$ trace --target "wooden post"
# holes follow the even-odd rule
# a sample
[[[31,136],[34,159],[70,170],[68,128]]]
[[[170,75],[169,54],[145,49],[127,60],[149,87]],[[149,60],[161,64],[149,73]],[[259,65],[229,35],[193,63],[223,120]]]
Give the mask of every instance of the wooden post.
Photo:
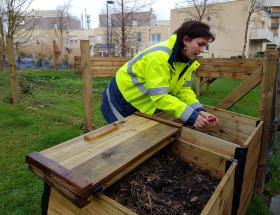
[[[85,116],[86,130],[91,131],[89,130],[93,130],[92,113],[93,113],[92,102],[92,78],[91,65],[90,52],[90,48],[89,41],[87,40],[82,40],[80,41],[81,61],[81,71],[83,75],[84,91],[84,98],[85,112]]]
[[[196,76],[196,95],[199,96],[201,95],[201,82],[203,78],[198,76]]]
[[[268,152],[271,139],[271,132],[272,112],[275,110],[272,110],[273,96],[275,84],[275,79],[277,63],[277,57],[268,52],[268,56],[267,60],[264,64],[262,79],[261,86],[261,98],[259,110],[259,118],[264,121],[262,140],[261,144],[259,161],[258,165],[258,169],[256,181],[256,192],[262,194],[264,187],[264,179],[268,156]]]
[[[58,46],[55,40],[53,40],[53,52],[54,58],[53,67],[55,71],[58,71],[59,59],[60,51]]]
[[[12,99],[12,103],[15,104],[19,102],[20,101],[19,92],[19,85],[18,80],[16,74],[15,58],[13,42],[13,38],[8,36],[6,37],[7,45],[7,52],[8,58],[9,72],[11,88]]]

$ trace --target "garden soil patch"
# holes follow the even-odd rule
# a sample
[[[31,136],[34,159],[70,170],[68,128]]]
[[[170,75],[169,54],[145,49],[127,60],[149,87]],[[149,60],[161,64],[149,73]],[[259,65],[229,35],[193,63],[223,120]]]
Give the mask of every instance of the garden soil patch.
[[[204,172],[198,169],[193,165],[187,163],[170,151],[165,150],[158,153],[150,159],[146,161],[129,174],[106,190],[105,194],[126,207],[139,214],[168,215],[174,214],[191,215],[200,214],[202,210],[207,203],[214,191],[220,180],[210,176],[208,172]]]

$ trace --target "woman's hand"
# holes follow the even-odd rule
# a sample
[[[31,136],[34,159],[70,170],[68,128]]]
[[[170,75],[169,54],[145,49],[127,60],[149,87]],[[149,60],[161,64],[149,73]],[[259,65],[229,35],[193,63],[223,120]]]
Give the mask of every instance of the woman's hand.
[[[209,121],[204,117],[200,115],[199,114],[194,124],[192,125],[196,128],[202,128],[210,125]]]
[[[216,124],[217,124],[219,120],[218,117],[210,113],[204,111],[200,111],[199,114],[208,121],[208,125],[212,126],[216,126]]]

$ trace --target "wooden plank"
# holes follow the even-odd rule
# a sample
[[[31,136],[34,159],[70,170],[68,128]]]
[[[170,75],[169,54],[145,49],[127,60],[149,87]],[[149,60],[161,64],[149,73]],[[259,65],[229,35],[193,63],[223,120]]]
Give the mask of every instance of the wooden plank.
[[[169,125],[177,128],[182,129],[183,126],[182,123],[174,122],[176,121],[169,120],[155,116],[150,116],[146,114],[140,112],[136,112],[133,114],[144,117],[148,119],[155,120],[153,121],[161,122],[161,123]]]
[[[102,66],[104,65],[100,65],[96,66],[92,66],[91,68],[93,72],[100,71],[104,71],[102,70],[107,71],[111,71],[115,70],[115,71],[119,69],[122,65],[116,65],[112,66],[106,65]]]
[[[229,157],[233,157],[235,152],[235,148],[240,146],[236,144],[220,139],[216,137],[210,136],[201,132],[191,129],[183,127],[182,132],[180,139],[187,141],[204,148],[227,156]]]
[[[249,204],[254,191],[256,176],[257,171],[258,163],[260,148],[261,138],[262,132],[263,122],[261,121],[245,143],[244,146],[248,147],[248,151],[247,155],[245,168],[244,173],[244,178],[242,186],[242,190],[240,198],[240,206],[238,214],[240,215],[245,213],[243,212],[245,211]]]
[[[248,137],[248,135],[242,132],[238,132],[237,130],[229,129],[231,128],[224,127],[217,125],[216,127],[210,128],[205,128],[195,129],[197,130],[204,133],[224,140],[242,146],[247,139]]]
[[[219,58],[203,58],[205,59],[200,59],[199,61],[201,65],[212,65],[210,64],[216,65],[216,64],[224,66],[231,65],[239,65],[253,66],[257,64],[259,65],[263,63],[266,60],[262,59],[257,59],[259,60],[253,59],[237,59]]]
[[[71,202],[58,192],[54,189],[51,189],[48,211],[48,215],[98,215],[136,215],[135,213],[113,200],[103,194],[99,194],[93,198],[89,205],[88,205],[81,209],[72,204]]]
[[[174,128],[170,130],[170,126],[164,124],[158,123],[149,129],[140,132],[135,136],[127,140],[104,151],[72,169],[73,171],[77,172],[92,183],[92,187],[102,184],[119,172],[123,170],[126,166],[132,163],[144,154],[150,152],[148,151],[170,138],[174,135],[177,136],[178,129]]]
[[[82,40],[80,41],[81,59],[81,69],[83,76],[83,88],[84,100],[85,120],[85,126],[87,131],[93,130],[93,118],[92,120],[93,114],[92,116],[93,111],[92,96],[93,98],[92,87],[92,73],[90,70],[90,45],[88,40]]]
[[[172,143],[171,147],[174,152],[184,160],[190,163],[194,164],[203,170],[209,171],[209,173],[213,176],[218,178],[222,178],[224,175],[226,161],[231,158],[229,157],[209,150],[197,145],[191,143],[179,138],[178,140],[173,143]]]
[[[114,61],[123,61],[125,62],[129,60],[131,58],[121,57],[94,57],[93,56],[92,61],[108,61],[106,62],[111,61],[111,62]]]
[[[97,67],[95,66],[119,66],[119,67],[126,63],[128,61],[100,61],[92,60],[91,66],[95,68]]]
[[[41,152],[44,155],[50,159],[64,166],[69,169],[71,169],[78,165],[82,164],[89,159],[116,145],[120,144],[120,143],[136,136],[141,132],[145,130],[150,129],[158,123],[156,122],[139,116],[133,115],[125,118],[126,122],[118,124],[119,129],[115,131],[92,141],[84,141],[84,134],[78,137],[60,144],[52,147]],[[97,132],[102,132],[103,128],[111,126],[109,125],[104,127],[88,133],[89,135],[94,134]]]
[[[221,181],[213,194],[201,213],[201,215],[230,215],[231,213],[232,202],[234,189],[234,182],[235,172],[237,164],[233,163],[230,167]]]
[[[223,109],[228,109],[234,105],[236,103],[243,97],[249,93],[261,80],[261,76],[262,68],[261,68],[256,71],[240,84],[240,86],[229,94],[217,107]]]
[[[229,128],[232,128],[248,134],[252,134],[250,133],[255,129],[257,121],[259,121],[259,119],[254,117],[251,117],[246,115],[240,114],[225,110],[214,107],[204,105],[206,106],[204,106],[207,110],[207,111],[218,116],[222,121],[220,122],[225,126],[229,125]]]
[[[213,78],[222,78],[227,79],[240,80],[244,80],[248,78],[251,74],[252,73],[228,73],[216,72],[212,72],[206,71],[208,72],[200,72],[196,74],[196,77],[200,77]]]
[[[105,129],[104,130],[102,133],[97,132],[97,133],[89,135],[89,134],[84,135],[84,139],[88,141],[91,141],[98,138],[99,137],[103,136],[114,131],[118,129],[118,126],[114,124],[110,124],[110,127],[108,127]]]

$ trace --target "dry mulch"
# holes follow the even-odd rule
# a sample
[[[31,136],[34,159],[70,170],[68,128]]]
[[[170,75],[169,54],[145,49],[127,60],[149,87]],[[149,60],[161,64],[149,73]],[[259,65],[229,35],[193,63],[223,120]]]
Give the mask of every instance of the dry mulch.
[[[207,203],[214,191],[220,180],[212,177],[209,174],[198,169],[193,165],[187,163],[171,152],[166,150],[163,150],[155,155],[150,159],[146,161],[118,182],[113,185],[105,191],[106,195],[135,212],[139,214],[166,215],[176,214],[187,215],[193,215],[200,214],[202,210]]]

